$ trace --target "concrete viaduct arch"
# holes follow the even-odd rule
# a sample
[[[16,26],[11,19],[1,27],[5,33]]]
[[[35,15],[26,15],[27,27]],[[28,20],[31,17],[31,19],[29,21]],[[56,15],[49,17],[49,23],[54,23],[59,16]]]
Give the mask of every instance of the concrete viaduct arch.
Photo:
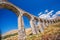
[[[0,1],[0,7],[9,9],[10,10],[14,12],[15,12],[18,17],[18,31],[19,39],[17,40],[24,40],[26,35],[25,34],[25,29],[24,28],[22,16],[24,16],[24,15],[28,17],[30,19],[30,23],[32,30],[33,34],[37,34],[37,31],[35,27],[33,22],[34,20],[34,16],[32,15],[31,17],[31,14],[29,14],[26,12],[20,9],[14,5],[6,1]]]
[[[15,12],[15,13],[18,17],[18,40],[25,40],[26,35],[25,32],[24,23],[22,18],[23,16],[27,16],[30,20],[30,23],[33,35],[34,34],[38,34],[40,29],[41,33],[42,31],[43,33],[44,25],[47,26],[49,25],[50,22],[54,22],[52,21],[51,21],[39,18],[35,16],[30,14],[27,12],[26,12],[23,10],[17,7],[11,3],[4,0],[3,0],[1,1],[0,2],[0,7],[9,9],[10,10],[14,12]],[[36,28],[34,23],[35,21],[33,20],[38,20],[39,31],[38,28]],[[47,24],[48,24],[48,25],[47,25]]]

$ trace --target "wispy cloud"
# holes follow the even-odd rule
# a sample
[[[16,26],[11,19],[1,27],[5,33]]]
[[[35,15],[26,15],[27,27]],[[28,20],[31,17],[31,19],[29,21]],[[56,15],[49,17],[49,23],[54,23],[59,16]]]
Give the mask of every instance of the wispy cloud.
[[[47,10],[44,11],[47,12],[48,12],[48,8]]]
[[[60,11],[59,11],[55,13],[57,14],[55,15],[60,15]]]
[[[39,16],[43,13],[41,12],[37,15]]]
[[[60,16],[60,11],[58,11],[51,17],[54,18],[58,17],[59,14]]]
[[[44,13],[42,12],[41,12],[37,15],[39,15],[39,18],[48,19],[53,19],[57,17],[59,14],[60,16],[60,11],[58,11],[53,15],[54,10],[51,10],[50,12],[47,10],[46,9]],[[52,14],[52,18],[51,16]]]

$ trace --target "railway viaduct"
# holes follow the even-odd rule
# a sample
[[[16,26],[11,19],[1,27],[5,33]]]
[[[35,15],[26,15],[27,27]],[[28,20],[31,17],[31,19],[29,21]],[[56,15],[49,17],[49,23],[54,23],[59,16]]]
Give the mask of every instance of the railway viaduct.
[[[38,34],[40,29],[40,32],[43,32],[45,27],[48,27],[49,24],[52,24],[56,22],[56,20],[55,19],[51,20],[48,20],[42,19],[31,14],[25,11],[11,3],[6,0],[0,0],[0,8],[6,8],[14,12],[15,12],[15,13],[18,17],[18,40],[25,40],[26,35],[24,25],[23,18],[21,17],[26,16],[27,16],[30,21],[31,28],[32,30],[32,34]],[[39,31],[38,29],[35,25],[35,21],[36,23],[38,20]],[[58,20],[57,19],[57,21],[58,21]]]

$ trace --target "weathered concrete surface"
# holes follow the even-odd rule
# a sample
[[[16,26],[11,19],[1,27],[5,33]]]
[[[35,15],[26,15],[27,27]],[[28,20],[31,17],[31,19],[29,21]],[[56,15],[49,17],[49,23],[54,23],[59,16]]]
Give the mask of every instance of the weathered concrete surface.
[[[32,33],[35,34],[37,34],[37,30],[38,31],[36,27],[35,26],[34,21],[34,17],[32,17],[31,21],[30,19],[30,24],[32,29]]]

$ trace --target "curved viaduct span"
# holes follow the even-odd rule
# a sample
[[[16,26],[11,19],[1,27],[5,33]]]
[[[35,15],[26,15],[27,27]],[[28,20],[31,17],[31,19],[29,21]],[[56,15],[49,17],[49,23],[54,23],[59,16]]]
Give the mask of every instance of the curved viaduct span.
[[[42,19],[33,15],[32,15],[29,13],[19,8],[6,0],[0,0],[0,8],[6,8],[14,12],[15,12],[18,17],[18,40],[25,40],[26,35],[24,25],[23,18],[21,17],[25,16],[29,17],[27,18],[30,19],[30,23],[32,31],[32,34],[38,34],[40,32],[38,31],[43,32],[44,30],[44,28],[50,24],[54,23],[59,20],[52,19],[54,20],[48,20]],[[39,29],[35,26],[35,22],[37,22],[38,20],[38,25]]]

